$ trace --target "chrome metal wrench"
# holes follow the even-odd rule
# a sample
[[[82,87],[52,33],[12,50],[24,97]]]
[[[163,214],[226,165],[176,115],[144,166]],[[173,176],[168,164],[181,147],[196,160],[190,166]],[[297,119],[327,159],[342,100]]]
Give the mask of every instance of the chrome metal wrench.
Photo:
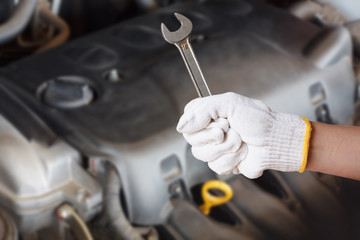
[[[163,22],[161,25],[162,34],[165,40],[170,43],[176,46],[180,52],[183,59],[188,70],[197,92],[200,97],[211,96],[211,93],[201,70],[190,43],[190,37],[192,30],[192,22],[188,18],[178,13],[174,13],[175,17],[178,19],[181,24],[180,28],[176,31],[170,32]]]

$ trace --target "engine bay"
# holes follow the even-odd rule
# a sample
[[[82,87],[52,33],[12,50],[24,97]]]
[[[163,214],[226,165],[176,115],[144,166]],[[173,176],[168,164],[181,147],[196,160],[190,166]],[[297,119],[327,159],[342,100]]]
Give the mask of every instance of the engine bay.
[[[0,69],[0,129],[1,133],[0,188],[0,239],[266,239],[356,239],[360,234],[357,225],[359,218],[360,183],[354,180],[314,172],[286,173],[270,170],[257,180],[250,180],[241,175],[218,175],[211,171],[205,163],[195,160],[189,145],[176,130],[175,126],[187,102],[198,96],[176,49],[165,42],[161,35],[160,24],[164,21],[171,31],[180,27],[172,15],[176,12],[188,17],[193,23],[192,44],[213,93],[235,92],[264,101],[273,109],[308,117],[312,121],[343,125],[356,125],[358,89],[357,62],[357,35],[345,24],[326,23],[328,15],[319,18],[313,7],[304,15],[303,4],[287,9],[270,2],[240,0],[208,1],[157,2],[157,8],[153,10],[149,1],[138,1],[143,8],[152,9],[136,14],[127,13],[127,18],[110,25],[106,20],[114,17],[109,13],[103,24],[82,35],[75,31],[75,36],[55,47],[46,44],[2,65]],[[234,194],[231,200],[212,209],[208,216],[198,209],[202,203],[201,186],[212,179],[224,181],[230,186]],[[113,1],[122,6],[134,9],[134,4],[129,1]],[[5,53],[15,43],[9,42],[2,47]],[[77,9],[71,4],[64,3],[62,9]],[[213,191],[213,195],[222,196],[219,192]],[[314,18],[309,21],[310,12]]]

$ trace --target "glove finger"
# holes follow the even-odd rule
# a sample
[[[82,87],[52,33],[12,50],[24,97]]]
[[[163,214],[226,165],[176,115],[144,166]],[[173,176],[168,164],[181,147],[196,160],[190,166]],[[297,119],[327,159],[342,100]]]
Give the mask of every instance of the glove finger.
[[[229,127],[229,123],[227,119],[223,118],[219,118],[215,120],[209,123],[210,124],[206,127],[209,128],[218,128],[222,129],[222,131],[226,133],[227,131],[228,133]]]
[[[196,132],[203,129],[208,126],[208,125],[211,121],[212,120],[210,115],[205,112],[206,113],[193,114],[193,113],[189,111],[184,113],[184,114],[180,119],[177,126],[177,131],[181,133],[189,133]]]
[[[207,144],[218,144],[224,141],[224,133],[222,129],[218,128],[206,128],[204,129],[194,133],[184,133],[183,135],[185,139],[190,145],[197,146]]]
[[[218,144],[224,141],[224,133],[228,132],[229,128],[229,124],[227,120],[223,118],[220,118],[213,121],[204,129],[197,132],[191,133],[184,133],[183,135],[186,140],[189,144],[197,146],[197,145],[212,144]]]
[[[220,118],[218,117],[224,118],[228,117],[229,108],[234,104],[234,93],[227,93],[225,94],[215,95],[198,99],[193,101],[192,102],[189,107],[186,107],[186,110],[180,119],[177,126],[177,130],[182,133],[186,133],[195,132],[200,130],[206,127],[211,121]]]
[[[229,173],[234,170],[239,163],[243,160],[247,153],[247,145],[244,143],[236,153],[232,153],[226,154],[215,160],[210,162],[208,162],[208,166],[215,172],[220,175]]]
[[[192,152],[194,156],[198,159],[206,162],[215,160],[225,154],[232,153],[238,151],[242,143],[240,135],[234,130],[230,128],[228,132],[227,134],[226,132],[225,138],[223,142],[219,144],[194,145],[192,148]]]
[[[194,106],[196,102],[200,100],[202,98],[198,98],[191,100],[184,108],[184,112],[186,112]]]

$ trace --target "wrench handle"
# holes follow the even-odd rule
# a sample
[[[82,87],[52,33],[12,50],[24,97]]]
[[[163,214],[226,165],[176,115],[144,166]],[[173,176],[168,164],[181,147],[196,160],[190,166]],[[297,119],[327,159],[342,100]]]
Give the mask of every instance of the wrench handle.
[[[179,50],[187,68],[199,97],[202,97],[211,96],[211,93],[209,89],[207,84],[200,67],[194,53],[190,43],[189,37],[188,37],[183,40],[175,44],[176,46]]]

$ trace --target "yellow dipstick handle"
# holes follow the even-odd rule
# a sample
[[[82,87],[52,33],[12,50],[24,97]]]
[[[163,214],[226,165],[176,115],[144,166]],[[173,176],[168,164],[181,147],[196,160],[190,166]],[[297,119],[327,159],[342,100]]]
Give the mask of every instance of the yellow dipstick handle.
[[[221,205],[227,202],[232,198],[233,194],[232,188],[225,182],[218,180],[210,180],[203,185],[202,190],[202,196],[204,203],[204,204],[200,206],[200,210],[205,214],[207,215],[210,213],[210,209],[215,206]],[[211,189],[221,190],[225,195],[223,196],[217,196],[213,195],[208,191]]]

